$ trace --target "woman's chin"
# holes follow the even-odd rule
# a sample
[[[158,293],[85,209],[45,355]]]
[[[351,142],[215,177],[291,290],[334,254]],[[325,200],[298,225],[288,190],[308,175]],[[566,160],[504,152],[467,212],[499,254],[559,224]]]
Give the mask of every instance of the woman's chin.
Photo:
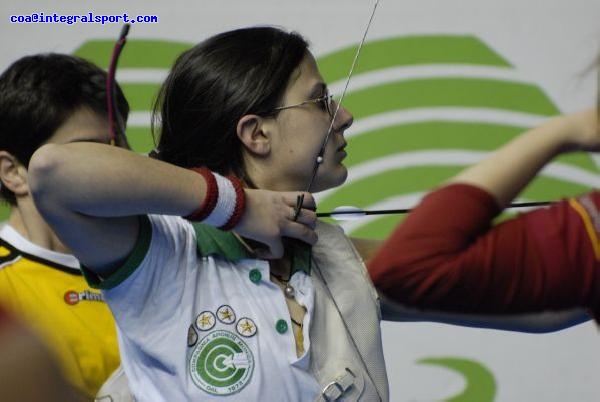
[[[348,175],[348,171],[344,165],[340,165],[336,171],[328,174],[327,177],[322,177],[315,181],[312,191],[313,193],[317,193],[335,188],[343,184],[346,180]]]

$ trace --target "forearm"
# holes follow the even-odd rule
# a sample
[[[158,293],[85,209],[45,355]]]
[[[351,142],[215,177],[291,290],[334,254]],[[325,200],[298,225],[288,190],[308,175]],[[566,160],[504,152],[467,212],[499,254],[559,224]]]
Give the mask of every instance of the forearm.
[[[92,143],[72,143],[61,145],[51,144],[41,147],[32,157],[29,168],[30,184],[37,201],[59,203],[73,212],[96,217],[108,216],[113,217],[152,213],[176,215],[187,215],[196,209],[205,196],[206,184],[203,178],[197,173],[149,158],[115,147]]]
[[[394,231],[368,266],[372,279],[379,290],[389,298],[400,303],[421,308],[441,309],[453,311],[465,311],[470,306],[475,306],[481,296],[480,291],[488,285],[487,271],[475,266],[471,271],[452,264],[457,261],[464,260],[469,250],[478,238],[488,231],[491,221],[500,209],[489,194],[477,187],[461,184],[453,184],[430,193],[421,202]]]
[[[558,117],[548,121],[548,122],[521,135],[508,143],[480,162],[468,168],[450,180],[450,183],[456,182],[474,185],[485,190],[493,196],[501,207],[506,206],[532,179],[550,160],[560,153],[568,149],[569,139],[574,128],[568,117]]]
[[[226,229],[234,228],[238,234],[264,244],[266,248],[261,255],[265,257],[279,257],[283,254],[282,237],[290,237],[312,244],[316,243],[314,201],[310,193],[304,193],[304,202],[297,218],[292,220],[299,193],[244,189],[239,182],[217,177],[208,171],[200,173],[149,158],[115,147],[92,143],[72,143],[63,145],[49,144],[38,149],[31,159],[29,167],[29,185],[38,209],[61,238],[85,264],[93,266],[99,274],[123,259],[132,251],[138,232],[137,215],[154,214],[187,216],[195,212],[194,218],[208,224]],[[210,192],[209,202],[205,203]]]
[[[562,330],[587,321],[591,318],[588,312],[582,309],[576,309],[530,313],[512,314],[481,314],[451,313],[438,310],[430,310],[411,307],[395,302],[384,295],[380,295],[380,302],[383,320],[391,321],[414,322],[429,321],[471,327],[531,333],[547,333]]]
[[[382,293],[399,303],[428,309],[461,312],[486,313],[508,313],[537,311],[549,309],[588,308],[597,312],[600,306],[600,263],[595,251],[598,236],[590,232],[600,207],[600,193],[593,193],[587,196],[588,201],[579,201],[578,205],[595,205],[595,207],[572,207],[574,200],[560,202],[547,209],[540,209],[506,221],[491,228],[490,223],[498,209],[491,197],[479,188],[460,185],[451,185],[429,194],[422,202],[395,231],[368,266],[375,284]]]
[[[593,238],[592,222],[597,222],[599,214],[591,207],[589,211],[575,210],[566,202],[558,203],[547,210],[532,212],[491,228],[492,220],[521,190],[546,163],[559,153],[574,150],[594,151],[600,148],[596,109],[553,119],[547,123],[520,136],[481,162],[459,174],[450,181],[452,185],[430,193],[395,231],[368,266],[378,289],[397,302],[424,308],[477,312],[509,312],[578,307],[600,308],[600,265],[594,251],[600,248]],[[596,209],[600,210],[600,195],[595,193],[591,195]]]

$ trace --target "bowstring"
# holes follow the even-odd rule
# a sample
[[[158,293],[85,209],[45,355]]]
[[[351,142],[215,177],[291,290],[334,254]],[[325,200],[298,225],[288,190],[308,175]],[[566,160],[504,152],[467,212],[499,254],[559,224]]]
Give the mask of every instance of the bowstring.
[[[317,175],[319,167],[323,161],[326,146],[333,131],[336,118],[348,88],[350,80],[352,76],[360,54],[375,15],[379,0],[376,0],[375,2],[361,40],[358,46],[346,80],[345,85],[339,100],[335,103],[337,104],[326,135],[314,163],[310,179],[307,187],[306,188],[306,192],[310,192],[311,190]],[[304,192],[303,194],[298,195],[294,213],[294,221],[297,221],[301,211],[304,199]]]

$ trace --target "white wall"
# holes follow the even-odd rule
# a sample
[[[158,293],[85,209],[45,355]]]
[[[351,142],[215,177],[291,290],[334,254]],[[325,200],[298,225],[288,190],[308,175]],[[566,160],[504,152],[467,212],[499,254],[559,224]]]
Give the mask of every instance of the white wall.
[[[510,61],[523,79],[538,84],[563,112],[575,111],[594,104],[597,78],[594,70],[585,72],[600,50],[600,0],[461,0],[382,0],[369,35],[369,39],[412,34],[473,34]],[[391,384],[392,401],[422,401],[443,400],[461,392],[466,382],[456,373],[437,367],[418,364],[417,360],[424,357],[458,357],[480,362],[492,372],[497,381],[497,401],[592,401],[600,399],[596,392],[597,375],[600,371],[600,343],[595,326],[590,323],[551,335],[527,335],[485,330],[467,329],[435,324],[401,324],[387,323],[383,325],[385,349]],[[41,0],[4,2],[0,7],[0,66],[4,69],[9,63],[26,54],[46,51],[71,52],[88,39],[117,37],[121,24],[11,24],[8,16],[43,12],[47,14],[103,14],[158,15],[158,24],[135,24],[130,34],[132,38],[157,38],[196,42],[211,34],[234,27],[258,24],[273,24],[297,30],[308,37],[317,56],[360,41],[372,5],[370,1],[317,0],[296,1],[266,0],[190,1],[110,1],[96,2],[67,0],[51,5]]]

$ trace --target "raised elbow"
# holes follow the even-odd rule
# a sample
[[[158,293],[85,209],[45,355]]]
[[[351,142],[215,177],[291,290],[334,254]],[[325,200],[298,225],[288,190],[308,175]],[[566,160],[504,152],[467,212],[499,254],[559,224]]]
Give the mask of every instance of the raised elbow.
[[[52,188],[55,188],[54,178],[58,176],[57,172],[60,160],[60,145],[54,144],[46,144],[37,149],[31,157],[28,169],[28,183],[30,192],[37,205],[43,200],[47,200]]]

